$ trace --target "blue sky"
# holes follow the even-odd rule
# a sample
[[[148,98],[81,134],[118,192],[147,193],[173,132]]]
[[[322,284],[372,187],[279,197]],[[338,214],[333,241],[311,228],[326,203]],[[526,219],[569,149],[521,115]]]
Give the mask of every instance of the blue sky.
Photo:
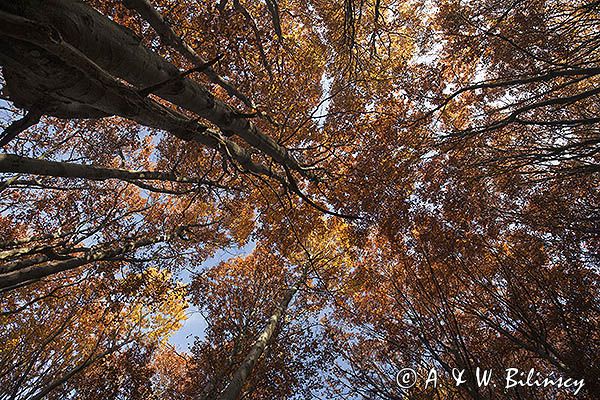
[[[196,337],[204,338],[207,322],[196,307],[190,306],[186,312],[188,319],[184,321],[182,327],[170,337],[169,341],[179,352],[188,352]],[[223,261],[226,261],[231,258],[251,253],[255,247],[255,242],[251,241],[246,246],[239,248],[232,248],[219,251],[212,257],[207,260],[194,271],[183,271],[179,273],[178,277],[182,282],[189,283],[193,276],[194,272],[199,272],[212,267]]]

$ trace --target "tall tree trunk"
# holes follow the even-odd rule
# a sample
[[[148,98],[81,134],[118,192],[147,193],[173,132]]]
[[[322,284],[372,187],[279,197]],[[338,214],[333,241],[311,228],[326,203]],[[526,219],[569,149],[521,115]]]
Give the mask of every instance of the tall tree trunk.
[[[306,279],[308,269],[306,267],[301,277],[293,286],[286,290],[285,294],[274,312],[269,319],[267,325],[260,334],[245,358],[234,374],[229,383],[221,394],[218,400],[238,400],[242,390],[255,365],[263,353],[267,345],[271,340],[279,322],[283,314],[287,309],[291,301],[297,292],[300,286]]]
[[[274,178],[286,185],[286,179],[276,174],[261,163],[253,161],[245,148],[176,111],[165,107],[150,98],[142,96],[132,88],[119,81],[80,51],[62,39],[61,34],[51,27],[32,20],[0,11],[0,61],[4,66],[3,70],[7,92],[15,103],[24,108],[44,106],[42,112],[62,118],[97,118],[116,115],[131,119],[143,125],[164,130],[185,141],[191,141],[217,150],[227,159],[231,158],[249,171]]]
[[[301,192],[290,170],[295,169],[311,179],[316,177],[297,163],[285,149],[257,130],[253,125],[230,109],[223,111],[227,106],[218,102],[206,89],[182,76],[176,68],[135,41],[129,31],[82,3],[70,0],[47,0],[30,9],[26,15],[33,14],[34,20],[5,12],[0,9],[0,62],[7,67],[3,69],[7,91],[17,105],[30,109],[50,104],[42,112],[65,118],[97,118],[113,115],[123,116],[144,125],[164,130],[183,140],[196,142],[219,151],[226,160],[231,159],[250,172],[272,178],[315,208],[326,213],[346,218],[356,217],[333,212],[317,204]],[[156,87],[155,94],[191,110],[213,122],[225,133],[240,129],[247,134],[239,134],[249,143],[278,162],[285,172],[253,160],[249,150],[181,113],[141,94],[149,87]],[[137,91],[118,80],[115,76],[141,86]],[[200,100],[202,107],[195,109],[189,105],[197,106]]]
[[[204,86],[192,80],[185,78],[176,79],[180,74],[178,68],[168,62],[157,54],[143,46],[135,35],[127,29],[111,20],[83,2],[71,0],[47,0],[36,2],[35,6],[26,9],[25,17],[50,25],[59,32],[63,40],[81,52],[96,64],[113,75],[130,83],[140,89],[152,87],[162,82],[152,93],[170,102],[195,113],[218,126],[225,134],[236,134],[249,144],[289,168],[304,173],[308,173],[286,149],[264,133],[247,119],[240,117],[239,113],[209,92]]]

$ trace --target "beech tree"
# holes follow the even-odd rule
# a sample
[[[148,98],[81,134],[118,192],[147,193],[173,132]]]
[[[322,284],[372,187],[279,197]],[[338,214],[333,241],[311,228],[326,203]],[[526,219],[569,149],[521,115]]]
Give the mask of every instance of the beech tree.
[[[598,278],[600,217],[599,174],[599,2],[587,0],[492,1],[280,0],[25,0],[18,2],[0,1],[0,61],[2,81],[0,152],[0,399],[281,399],[308,398],[395,399],[549,399],[592,398],[600,391]],[[534,368],[540,375],[585,380],[581,391],[553,386],[509,388],[477,385],[476,369]],[[178,351],[166,341],[184,322],[190,304],[205,317],[208,327],[197,335],[189,352]],[[441,383],[433,388],[420,379],[411,389],[397,385],[396,374],[403,368],[438,370]],[[451,380],[454,368],[465,369],[466,384],[456,387]],[[228,259],[225,253],[242,248],[248,253]],[[215,267],[205,264],[212,256],[221,258]]]

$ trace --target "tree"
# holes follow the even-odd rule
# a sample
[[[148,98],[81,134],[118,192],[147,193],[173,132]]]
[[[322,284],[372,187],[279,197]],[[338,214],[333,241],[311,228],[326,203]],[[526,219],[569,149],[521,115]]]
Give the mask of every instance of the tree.
[[[0,2],[0,63],[2,70],[4,131],[0,137],[0,291],[5,338],[0,356],[0,376],[5,398],[319,398],[566,398],[574,393],[556,387],[503,389],[476,385],[475,368],[522,368],[586,381],[580,396],[592,397],[598,390],[598,260],[600,198],[598,194],[598,2],[589,1],[480,2],[446,1],[311,1],[27,0],[16,3]],[[189,300],[210,323],[189,354],[180,354],[164,342],[182,319]],[[442,380],[451,380],[453,368],[466,369],[466,385],[427,387],[421,381],[408,391],[396,385],[396,374],[403,366],[423,370],[436,367]],[[242,246],[253,251],[210,268],[202,264],[210,257]]]
[[[116,371],[132,381],[144,370],[136,371],[136,357],[149,357],[157,346],[179,327],[184,315],[185,305],[183,287],[174,284],[169,275],[156,269],[149,269],[142,273],[124,272],[122,277],[106,275],[100,278],[92,275],[61,279],[24,291],[13,292],[5,301],[1,317],[3,326],[1,356],[2,398],[44,398],[50,395],[56,398],[75,398],[74,393],[88,398],[117,397],[120,392],[143,396],[140,388],[150,382],[131,387],[117,377]],[[98,379],[110,373],[114,380]],[[132,363],[129,369],[122,366],[127,361]],[[141,392],[136,394],[136,386]]]

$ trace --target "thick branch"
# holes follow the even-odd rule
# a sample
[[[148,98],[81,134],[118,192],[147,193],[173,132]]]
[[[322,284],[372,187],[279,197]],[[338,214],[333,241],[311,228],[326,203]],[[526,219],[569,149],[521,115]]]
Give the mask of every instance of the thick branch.
[[[195,65],[202,65],[208,62],[195,52],[182,38],[178,36],[161,15],[152,5],[148,0],[123,0],[124,5],[128,8],[137,12],[145,19],[161,38],[163,42],[176,50],[181,54],[189,61]],[[211,81],[225,89],[230,96],[235,97],[242,101],[245,105],[251,108],[256,108],[253,102],[225,79],[218,74],[209,66],[202,71]]]
[[[61,272],[72,270],[85,265],[99,261],[114,259],[134,251],[139,248],[166,241],[174,237],[173,233],[168,235],[160,235],[144,236],[124,244],[108,247],[102,244],[93,247],[80,256],[68,257],[65,259],[49,261],[27,266],[4,273],[0,273],[0,290],[16,287],[26,282],[33,282],[45,277]]]
[[[132,180],[150,180],[179,183],[184,183],[201,184],[213,186],[223,187],[209,180],[193,177],[184,177],[178,176],[172,173],[156,171],[135,171],[92,166],[73,163],[50,161],[19,156],[11,154],[0,154],[0,172],[8,172],[68,178],[77,178],[97,180],[116,179],[131,181]]]
[[[37,109],[30,109],[24,117],[11,123],[4,131],[0,136],[0,148],[6,145],[20,133],[25,130],[32,126],[36,125],[39,121],[42,115]]]

